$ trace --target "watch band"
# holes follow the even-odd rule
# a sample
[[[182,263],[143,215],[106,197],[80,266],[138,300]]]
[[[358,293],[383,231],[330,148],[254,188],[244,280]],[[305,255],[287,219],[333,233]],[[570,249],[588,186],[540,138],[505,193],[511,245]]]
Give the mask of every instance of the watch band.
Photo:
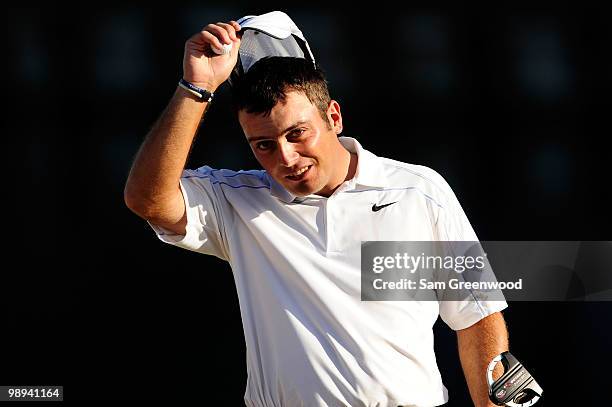
[[[205,89],[200,88],[189,82],[181,78],[178,84],[180,87],[188,91],[204,101],[211,102],[215,94]]]

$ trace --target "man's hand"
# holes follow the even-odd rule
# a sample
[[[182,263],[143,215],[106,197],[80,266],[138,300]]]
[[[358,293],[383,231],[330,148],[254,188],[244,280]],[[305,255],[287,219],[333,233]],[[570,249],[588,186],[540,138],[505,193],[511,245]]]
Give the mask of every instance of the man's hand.
[[[183,62],[183,78],[197,86],[212,92],[218,88],[230,75],[237,61],[240,42],[237,32],[241,29],[240,25],[234,21],[227,23],[223,23],[209,24],[186,41]],[[221,44],[232,44],[231,52],[229,54],[219,55],[212,50],[211,43],[217,48],[223,48]]]
[[[488,387],[486,375],[488,365],[493,358],[504,351],[508,351],[508,334],[504,318],[499,311],[484,318],[475,324],[465,329],[457,331],[459,356],[471,397],[476,407],[496,407],[488,398]],[[498,363],[494,373],[494,378],[501,376],[501,364]]]

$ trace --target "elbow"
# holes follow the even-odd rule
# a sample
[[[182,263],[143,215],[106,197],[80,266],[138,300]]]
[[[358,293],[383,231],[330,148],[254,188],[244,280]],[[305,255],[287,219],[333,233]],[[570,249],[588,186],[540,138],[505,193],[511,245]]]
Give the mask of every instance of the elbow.
[[[156,195],[154,196],[137,191],[136,191],[127,184],[123,194],[124,202],[128,209],[144,220],[152,222],[160,221],[166,221],[172,212],[173,204],[173,197]],[[179,191],[179,195],[182,203],[182,196]]]
[[[135,196],[130,190],[127,184],[123,192],[123,196],[124,202],[128,209],[140,216],[140,206],[139,201]]]
[[[151,217],[153,210],[149,200],[148,200],[140,194],[135,193],[130,187],[127,183],[124,189],[123,196],[124,202],[128,209],[140,217],[146,220]]]

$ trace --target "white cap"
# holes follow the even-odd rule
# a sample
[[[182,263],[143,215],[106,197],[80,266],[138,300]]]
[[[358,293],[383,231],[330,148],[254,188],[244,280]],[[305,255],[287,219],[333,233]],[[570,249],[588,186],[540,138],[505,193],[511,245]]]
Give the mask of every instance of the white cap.
[[[241,42],[238,62],[232,75],[234,79],[239,75],[246,73],[257,61],[265,57],[274,56],[295,57],[307,59],[315,65],[315,59],[309,46],[303,34],[287,14],[280,11],[275,11],[256,16],[252,15],[245,16],[236,21],[241,25]]]

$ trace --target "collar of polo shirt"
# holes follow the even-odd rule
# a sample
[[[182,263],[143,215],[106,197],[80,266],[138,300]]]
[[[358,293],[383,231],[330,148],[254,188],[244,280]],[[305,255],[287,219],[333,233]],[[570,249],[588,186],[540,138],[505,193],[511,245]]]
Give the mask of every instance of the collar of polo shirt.
[[[347,182],[345,190],[351,190],[363,187],[376,188],[385,188],[388,186],[386,177],[383,172],[383,168],[377,156],[363,149],[359,142],[355,139],[350,137],[339,137],[340,142],[349,152],[357,154],[358,158],[355,176]],[[266,174],[271,185],[271,194],[286,203],[292,203],[297,197],[288,191],[268,174]],[[322,197],[315,195],[310,196],[320,198]]]

